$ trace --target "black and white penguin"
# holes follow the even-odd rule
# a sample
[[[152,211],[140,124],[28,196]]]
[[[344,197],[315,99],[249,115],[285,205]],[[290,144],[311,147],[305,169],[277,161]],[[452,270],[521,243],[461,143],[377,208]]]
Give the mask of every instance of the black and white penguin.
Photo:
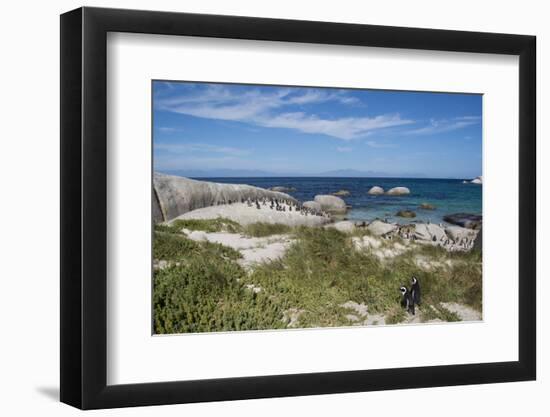
[[[414,302],[413,300],[410,291],[405,287],[403,286],[399,288],[402,295],[401,304],[401,306],[404,308],[410,313],[414,315],[415,315],[415,311]]]
[[[418,280],[414,275],[411,279],[411,290],[410,290],[413,302],[417,305],[420,305],[421,301],[421,290],[420,285]]]

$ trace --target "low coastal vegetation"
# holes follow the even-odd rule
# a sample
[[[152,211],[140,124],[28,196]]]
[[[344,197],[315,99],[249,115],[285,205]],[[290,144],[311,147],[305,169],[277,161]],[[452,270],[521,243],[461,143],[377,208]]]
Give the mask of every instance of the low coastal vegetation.
[[[166,228],[177,233],[183,229],[194,231],[215,232],[219,232],[240,233],[252,237],[263,237],[278,234],[289,233],[292,229],[291,227],[283,224],[274,223],[258,222],[243,226],[232,220],[224,218],[219,218],[215,219],[188,219],[184,220],[180,219],[174,221],[169,226],[163,225],[156,225],[161,229]]]
[[[399,304],[399,286],[408,284],[412,275],[417,276],[422,284],[423,298],[418,317],[420,321],[458,321],[458,315],[445,307],[441,303],[459,303],[481,312],[482,302],[481,255],[479,251],[449,252],[438,246],[416,245],[387,258],[380,258],[373,249],[358,250],[352,239],[370,235],[366,229],[347,234],[333,228],[313,227],[292,227],[280,224],[255,223],[244,226],[227,219],[219,218],[212,220],[177,220],[169,225],[161,224],[155,226],[153,251],[155,262],[153,299],[154,309],[154,330],[156,334],[174,333],[339,326],[363,324],[363,320],[354,308],[364,309],[364,313],[377,319],[367,324],[375,324],[380,321],[390,324],[406,321],[410,318]],[[182,230],[193,231],[237,233],[252,237],[264,237],[284,234],[290,236],[292,243],[281,258],[246,268],[240,265],[241,253],[230,247],[207,241],[194,241]],[[398,237],[391,241],[378,238],[379,250],[392,250],[396,245],[405,246]]]

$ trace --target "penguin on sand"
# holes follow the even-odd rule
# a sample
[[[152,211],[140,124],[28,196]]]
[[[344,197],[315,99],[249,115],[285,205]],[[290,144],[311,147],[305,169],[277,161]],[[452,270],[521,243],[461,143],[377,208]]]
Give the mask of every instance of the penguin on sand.
[[[414,304],[416,305],[420,305],[421,301],[421,292],[420,285],[418,280],[414,275],[411,279],[411,291],[410,289],[412,299]]]
[[[414,302],[413,300],[410,291],[405,287],[403,286],[399,288],[402,295],[401,302],[401,306],[407,310],[410,314],[415,315],[415,311]]]

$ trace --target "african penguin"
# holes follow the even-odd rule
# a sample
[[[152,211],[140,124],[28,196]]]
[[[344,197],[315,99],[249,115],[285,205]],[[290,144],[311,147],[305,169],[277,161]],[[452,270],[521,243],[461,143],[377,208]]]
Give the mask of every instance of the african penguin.
[[[413,300],[411,294],[407,288],[403,286],[399,288],[402,295],[401,304],[401,306],[404,308],[410,313],[414,315],[415,313],[414,301]]]
[[[418,280],[414,275],[411,280],[411,294],[414,304],[419,305],[420,305],[421,301],[421,292],[420,285]]]

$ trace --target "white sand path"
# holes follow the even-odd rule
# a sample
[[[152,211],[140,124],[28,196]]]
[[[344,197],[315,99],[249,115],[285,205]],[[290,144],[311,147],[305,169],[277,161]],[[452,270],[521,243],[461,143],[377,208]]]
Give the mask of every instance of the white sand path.
[[[184,229],[182,230],[191,240],[200,241],[208,241],[214,243],[218,243],[232,248],[240,252],[243,257],[238,262],[242,267],[249,268],[256,264],[281,259],[294,240],[288,235],[275,235],[259,238],[246,236],[241,234],[224,232],[209,233],[200,231],[192,231]]]

